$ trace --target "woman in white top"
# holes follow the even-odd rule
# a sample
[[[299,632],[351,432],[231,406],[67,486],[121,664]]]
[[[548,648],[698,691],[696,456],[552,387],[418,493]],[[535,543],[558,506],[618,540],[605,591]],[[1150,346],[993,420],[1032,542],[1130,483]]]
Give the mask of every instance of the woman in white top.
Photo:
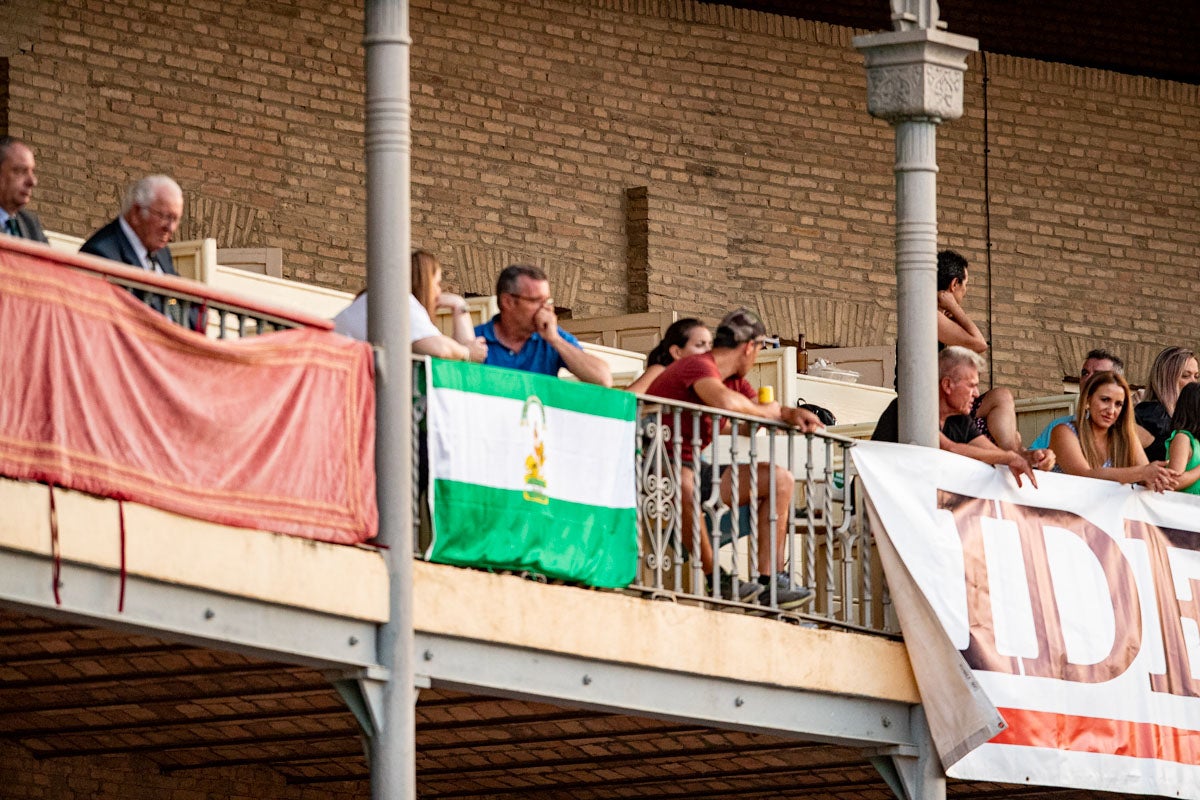
[[[481,363],[486,359],[487,346],[482,337],[476,337],[465,300],[458,295],[441,291],[442,270],[436,257],[426,251],[416,250],[412,256],[411,276],[413,293],[410,297],[410,336],[413,353],[447,359],[466,360]],[[334,318],[335,331],[365,341],[367,337],[367,295],[364,291],[344,310]],[[440,307],[452,310],[454,326],[454,338],[441,334],[430,318]]]

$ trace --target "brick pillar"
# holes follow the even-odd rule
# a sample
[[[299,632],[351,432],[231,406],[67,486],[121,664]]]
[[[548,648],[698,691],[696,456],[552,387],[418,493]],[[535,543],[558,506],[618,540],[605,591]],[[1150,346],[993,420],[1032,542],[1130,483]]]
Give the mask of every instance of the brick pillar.
[[[628,188],[625,192],[625,222],[626,244],[627,294],[626,312],[631,313],[648,312],[649,292],[648,278],[649,238],[648,229],[649,217],[648,190],[646,186]]]
[[[744,303],[741,279],[731,273],[728,257],[728,212],[724,201],[716,193],[690,187],[634,187],[626,190],[626,259],[629,290],[627,308],[630,313],[648,311],[678,311],[682,315],[720,317],[730,308]]]

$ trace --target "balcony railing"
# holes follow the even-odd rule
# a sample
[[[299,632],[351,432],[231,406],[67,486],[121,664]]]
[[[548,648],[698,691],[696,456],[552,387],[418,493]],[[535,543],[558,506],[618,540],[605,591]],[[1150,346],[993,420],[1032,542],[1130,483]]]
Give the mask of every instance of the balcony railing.
[[[855,441],[830,434],[803,434],[786,425],[704,407],[639,397],[638,504],[642,551],[638,582],[631,588],[653,597],[668,597],[734,607],[759,614],[793,617],[872,632],[898,632],[864,515],[855,508],[856,482],[848,452]],[[705,574],[697,557],[701,536],[707,536],[721,566],[740,582],[761,574],[785,573],[793,585],[807,587],[815,593],[811,603],[794,612],[781,610],[771,589],[748,603],[721,597],[716,564],[711,574]],[[698,454],[702,471],[711,466],[714,476],[707,493],[693,492],[687,510],[684,490],[685,442]],[[796,480],[781,526],[776,510],[777,470],[729,469],[759,463],[782,467]],[[722,500],[718,476],[728,470],[731,497],[738,497],[744,487],[749,498],[763,500],[734,506]],[[779,534],[783,534],[783,563],[775,563]],[[760,565],[761,551],[767,552],[771,563]],[[761,525],[763,509],[768,514],[767,525]],[[700,448],[704,439],[712,439],[708,448]],[[759,485],[765,471],[768,485]]]
[[[871,533],[856,505],[857,487],[849,452],[855,441],[830,434],[804,434],[786,425],[705,407],[638,396],[635,458],[637,527],[639,540],[636,578],[626,590],[653,599],[692,603],[755,615],[874,633],[898,634]],[[414,402],[414,524],[422,530],[415,547],[416,557],[423,557],[431,528],[422,488],[427,476],[422,365],[418,364]],[[781,573],[786,577],[743,599],[741,584]],[[745,495],[752,501],[739,506],[721,499],[721,476],[728,470],[729,499]],[[711,484],[685,498],[689,476],[699,488],[699,472],[712,472]],[[701,566],[702,537],[707,538],[714,556],[709,571]],[[812,590],[812,598],[796,608],[782,599],[797,600],[794,593],[802,587]],[[689,468],[687,443],[697,455],[695,469]],[[749,464],[776,465],[787,473],[769,467],[750,469]]]
[[[82,272],[92,274],[131,291],[144,302],[150,300],[172,322],[188,327],[203,313],[207,336],[220,339],[242,337],[278,330],[305,327],[332,330],[331,321],[299,312],[255,301],[197,282],[173,276],[159,274],[87,254],[65,253],[28,240],[4,237],[0,245],[6,250],[39,257]]]

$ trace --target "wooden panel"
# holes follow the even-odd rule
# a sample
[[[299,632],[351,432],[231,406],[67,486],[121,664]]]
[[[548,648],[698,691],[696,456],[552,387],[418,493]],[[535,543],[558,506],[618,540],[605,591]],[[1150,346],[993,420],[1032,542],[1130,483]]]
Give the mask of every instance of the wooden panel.
[[[69,235],[48,230],[43,230],[51,248],[64,252],[77,253],[85,241],[84,238]]]
[[[282,278],[282,249],[277,247],[255,247],[253,248],[218,248],[216,253],[217,263],[224,266],[264,275]]]
[[[795,387],[795,369],[797,348],[792,347],[782,347],[778,348],[767,348],[760,351],[753,366],[745,377],[756,390],[764,386],[773,386],[776,401],[786,406],[794,405],[798,397]]]
[[[495,295],[490,295],[485,297],[477,297],[465,298],[473,327],[490,320],[498,311]],[[439,309],[435,315],[433,321],[440,331],[446,335],[453,337],[453,315],[451,311],[444,309]]]
[[[859,372],[858,383],[893,389],[895,385],[895,348],[889,345],[885,346],[851,347],[841,348],[810,348],[807,352],[810,366],[820,357],[840,368]]]
[[[1047,424],[1065,414],[1074,414],[1078,396],[1074,394],[1064,394],[1038,398],[1023,399],[1015,401],[1018,430],[1026,446],[1036,438]]]
[[[666,312],[650,312],[612,316],[563,320],[559,321],[562,327],[573,334],[583,342],[588,342],[646,354],[658,344],[666,330],[678,317],[677,311]]]
[[[168,248],[177,271],[181,277],[202,282],[209,283],[217,264],[215,239],[208,238],[168,243]]]

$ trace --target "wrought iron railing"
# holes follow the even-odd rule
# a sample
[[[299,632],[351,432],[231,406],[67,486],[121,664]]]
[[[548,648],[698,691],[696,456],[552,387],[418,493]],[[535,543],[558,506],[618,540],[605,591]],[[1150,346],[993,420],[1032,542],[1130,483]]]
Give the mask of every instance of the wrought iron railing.
[[[635,590],[656,597],[670,597],[875,632],[897,632],[870,532],[855,504],[860,491],[848,452],[854,440],[827,434],[803,434],[790,426],[715,409],[642,397],[639,402],[638,492],[642,558]],[[781,572],[788,577],[784,587],[805,587],[813,593],[811,601],[794,609],[781,609],[775,590],[767,589],[751,599],[741,599],[738,583]],[[795,479],[782,521],[778,517],[776,501],[780,472],[774,469],[732,469],[730,465],[760,464],[778,465]],[[750,498],[763,497],[762,502],[736,505],[722,498],[719,477],[728,471],[729,500],[746,488]],[[695,556],[705,535],[717,556],[709,573]],[[685,499],[687,482],[712,468],[711,485]],[[687,463],[688,448],[698,455],[692,468]],[[720,571],[731,576],[722,592]],[[760,518],[765,509],[768,516],[765,526]],[[770,563],[760,563],[765,550]],[[765,471],[768,486],[760,486]]]
[[[848,452],[855,441],[828,434],[804,434],[787,425],[704,407],[639,396],[636,465],[639,560],[636,580],[627,590],[650,598],[690,602],[792,621],[878,633],[898,634],[871,534],[855,502],[861,493]],[[413,476],[415,525],[422,533],[414,541],[418,558],[425,552],[430,523],[422,488],[426,480],[425,396],[418,388],[414,393]],[[690,513],[684,513],[687,473],[707,472],[712,466],[712,485],[690,496]],[[736,505],[721,499],[721,478],[727,470],[730,499],[743,492],[763,502]],[[701,567],[701,537],[708,537],[714,556],[709,572]],[[786,575],[778,584],[757,590],[757,575]],[[757,469],[729,469],[729,465],[760,463],[779,465],[787,474],[769,468]],[[698,454],[694,470],[687,467],[685,441]],[[414,387],[423,386],[423,363],[415,364]],[[806,588],[812,597],[791,607]],[[784,497],[781,483],[794,481]]]

